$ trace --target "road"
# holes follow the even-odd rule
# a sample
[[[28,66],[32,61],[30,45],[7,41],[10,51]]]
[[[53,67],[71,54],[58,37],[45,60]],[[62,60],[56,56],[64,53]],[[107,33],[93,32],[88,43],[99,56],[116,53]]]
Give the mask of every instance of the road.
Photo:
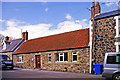
[[[73,80],[71,79],[75,80],[79,79],[77,80],[106,80],[102,77],[100,76],[102,75],[95,75],[89,74],[79,73],[65,72],[50,71],[46,71],[33,69],[24,69],[16,68],[13,70],[3,70],[2,72],[2,76],[3,80],[8,79],[13,79],[11,80],[15,79],[14,80],[18,79],[16,80],[20,79],[24,80],[28,78],[30,79],[28,80],[32,79],[36,80],[34,79],[43,79],[47,80],[48,79],[53,79],[51,80],[56,79],[58,80],[59,79],[64,80],[62,79],[67,80],[65,79]],[[25,79],[22,79],[23,78]]]

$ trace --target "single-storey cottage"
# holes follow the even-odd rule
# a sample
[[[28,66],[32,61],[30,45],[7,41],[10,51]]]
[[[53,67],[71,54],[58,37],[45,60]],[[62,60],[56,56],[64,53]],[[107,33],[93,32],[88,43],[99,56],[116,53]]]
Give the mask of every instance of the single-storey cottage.
[[[78,30],[70,32],[68,32],[60,34],[43,37],[34,39],[28,40],[21,45],[20,48],[17,49],[13,55],[13,61],[15,66],[23,68],[37,68],[45,70],[65,71],[76,72],[81,72],[88,73],[89,71],[89,63],[90,65],[89,56],[89,30],[88,28],[86,29]]]

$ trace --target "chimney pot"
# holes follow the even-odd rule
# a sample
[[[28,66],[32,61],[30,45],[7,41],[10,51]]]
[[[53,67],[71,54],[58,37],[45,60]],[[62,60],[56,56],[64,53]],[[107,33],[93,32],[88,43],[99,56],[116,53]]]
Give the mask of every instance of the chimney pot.
[[[22,39],[27,40],[28,40],[28,34],[27,29],[25,33],[24,31],[22,34]]]
[[[98,1],[97,0],[96,5],[94,6],[95,2],[94,1],[92,7],[91,7],[91,18],[93,18],[94,15],[99,14],[101,12],[101,8]],[[95,6],[95,10],[93,10]],[[92,12],[95,11],[95,12]],[[95,14],[94,13],[95,13]],[[94,15],[93,14],[94,14]]]
[[[96,5],[99,5],[99,2],[97,0]]]
[[[9,41],[9,37],[7,35],[5,38],[5,42]]]

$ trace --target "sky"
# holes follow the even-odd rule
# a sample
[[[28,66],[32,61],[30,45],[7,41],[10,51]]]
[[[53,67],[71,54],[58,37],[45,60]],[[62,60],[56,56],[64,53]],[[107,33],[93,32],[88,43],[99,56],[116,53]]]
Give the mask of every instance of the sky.
[[[28,32],[29,37],[27,38],[32,39],[47,36],[51,35],[58,34],[71,31],[78,30],[82,29],[89,28],[89,20],[91,16],[91,11],[90,11],[92,4],[92,2],[48,2],[42,1],[44,2],[2,2],[2,4],[1,9],[2,13],[0,21],[1,25],[0,30],[0,34],[2,34],[5,36],[9,36],[15,38],[21,38],[21,32],[23,32],[27,30]],[[101,11],[102,13],[118,9],[117,2],[114,3],[100,2],[101,7]]]

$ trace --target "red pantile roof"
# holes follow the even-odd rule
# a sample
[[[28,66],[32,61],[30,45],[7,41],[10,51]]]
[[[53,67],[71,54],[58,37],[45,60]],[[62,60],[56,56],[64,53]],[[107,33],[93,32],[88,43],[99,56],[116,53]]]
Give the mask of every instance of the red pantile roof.
[[[29,40],[25,42],[19,47],[15,53],[24,53],[37,52],[41,51],[56,50],[65,49],[76,48],[83,47],[87,47],[89,43],[89,30],[88,28],[86,29],[78,30],[70,32],[63,33],[61,34],[53,35],[45,37],[33,39]]]

